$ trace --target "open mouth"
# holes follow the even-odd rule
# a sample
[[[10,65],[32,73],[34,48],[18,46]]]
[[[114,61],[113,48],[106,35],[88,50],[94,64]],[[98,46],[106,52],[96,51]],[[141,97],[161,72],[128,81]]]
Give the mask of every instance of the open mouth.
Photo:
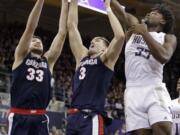
[[[35,44],[34,47],[39,48],[40,48],[40,44]]]
[[[35,53],[41,55],[42,54],[42,50],[38,48],[36,48],[36,47],[31,50],[34,54]]]

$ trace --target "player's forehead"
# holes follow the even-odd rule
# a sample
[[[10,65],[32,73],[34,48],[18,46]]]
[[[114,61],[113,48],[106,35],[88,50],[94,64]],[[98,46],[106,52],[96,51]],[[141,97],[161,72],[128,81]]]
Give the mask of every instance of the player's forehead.
[[[32,42],[38,41],[42,42],[40,38],[36,37],[33,37],[32,40]]]
[[[95,37],[92,39],[92,43],[94,41],[99,42],[97,41],[102,41],[104,40],[100,37]]]
[[[150,13],[158,13],[160,12],[156,9],[153,9],[153,11],[152,9]]]
[[[159,16],[163,16],[161,12],[159,10],[155,9],[153,10],[148,14],[155,14]]]
[[[104,44],[106,48],[109,44],[109,42],[106,38],[102,37],[95,37],[91,42],[91,43],[94,42],[100,42]]]

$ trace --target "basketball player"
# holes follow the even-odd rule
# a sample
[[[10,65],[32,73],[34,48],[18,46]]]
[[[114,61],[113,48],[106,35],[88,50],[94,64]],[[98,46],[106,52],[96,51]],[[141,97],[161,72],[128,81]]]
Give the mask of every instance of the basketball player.
[[[167,6],[163,5],[158,5],[153,8],[151,12],[150,11],[140,23],[136,17],[126,12],[121,6],[117,0],[112,0],[112,4],[113,10],[119,18],[129,29],[127,33],[127,40],[125,52],[125,68],[126,80],[125,102],[125,106],[126,126],[127,132],[131,132],[136,135],[171,135],[172,119],[171,114],[169,109],[171,100],[168,92],[166,88],[164,83],[162,83],[163,73],[163,67],[166,62],[168,62],[176,48],[176,38],[173,34],[168,34],[173,26],[174,18],[172,13]]]
[[[180,133],[180,77],[177,84],[177,90],[179,94],[179,97],[173,100],[172,103],[172,107],[173,121],[172,135],[179,135]]]
[[[122,29],[121,25],[116,17],[112,11],[110,7],[110,0],[106,0],[106,7],[107,13],[112,29],[114,33],[114,36],[110,44],[107,39],[103,37],[97,37],[93,38],[88,49],[83,45],[81,36],[78,30],[78,5],[77,7],[78,0],[71,0],[68,18],[68,26],[70,45],[72,51],[75,57],[76,63],[76,71],[74,76],[73,85],[73,93],[72,98],[71,107],[68,111],[67,128],[67,135],[104,135],[104,127],[103,123],[104,119],[103,116],[105,115],[104,110],[105,97],[113,75],[114,66],[122,49],[124,41],[124,33]]]
[[[51,93],[51,88],[50,83],[54,65],[60,54],[63,46],[67,31],[66,24],[67,24],[68,4],[67,0],[62,0],[62,6],[61,15],[59,23],[59,29],[57,34],[51,45],[50,49],[43,55],[43,45],[41,39],[33,36],[38,23],[41,12],[44,2],[44,0],[37,0],[35,5],[30,15],[24,32],[15,51],[15,60],[12,67],[12,76],[11,99],[11,106],[10,113],[8,118],[9,122],[9,131],[8,135],[48,135],[48,125],[49,121],[45,110],[49,102]]]

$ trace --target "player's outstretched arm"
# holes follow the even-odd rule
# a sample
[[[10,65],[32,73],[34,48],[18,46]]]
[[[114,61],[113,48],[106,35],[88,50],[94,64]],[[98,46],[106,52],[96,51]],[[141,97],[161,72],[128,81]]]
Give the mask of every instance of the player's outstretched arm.
[[[58,32],[55,37],[49,49],[44,55],[47,59],[49,64],[49,65],[51,73],[52,73],[54,65],[61,53],[63,47],[67,32],[67,24],[68,8],[68,0],[60,0],[62,1],[61,6],[61,11],[60,15],[59,24]]]
[[[39,19],[42,9],[44,2],[44,0],[37,0],[35,5],[30,14],[27,22],[26,28],[21,38],[17,47],[16,48],[14,56],[15,57],[15,61],[14,61],[12,69],[14,69],[19,66],[22,62],[25,56],[27,55],[30,44],[32,38],[39,21]]]
[[[80,61],[83,57],[87,55],[88,51],[86,47],[83,44],[81,36],[78,29],[78,0],[71,0],[69,12],[68,19],[68,25],[69,39],[70,45],[72,52],[75,57],[76,61],[76,66],[78,66]]]
[[[105,52],[101,55],[101,59],[105,64],[107,66],[111,69],[114,70],[114,66],[118,58],[123,46],[125,37],[124,32],[120,23],[117,18],[114,14],[112,10],[111,9],[110,4],[110,0],[107,0],[105,1],[106,5],[106,9],[109,20],[114,34],[114,36],[112,40],[109,45],[109,46]]]
[[[138,19],[136,17],[129,13],[127,13],[120,3],[116,0],[112,0],[111,2],[111,6],[113,11],[120,21],[124,24],[126,24],[124,25],[128,28],[131,27],[131,26],[136,24],[139,23]]]

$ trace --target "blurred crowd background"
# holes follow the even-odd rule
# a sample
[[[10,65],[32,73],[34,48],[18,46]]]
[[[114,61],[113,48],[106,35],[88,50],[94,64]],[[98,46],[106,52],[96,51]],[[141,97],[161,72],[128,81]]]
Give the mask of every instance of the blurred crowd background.
[[[22,0],[19,3],[15,2],[17,0],[1,0],[0,3],[0,135],[7,135],[7,111],[10,105],[10,95],[9,95],[11,84],[11,70],[12,64],[14,60],[14,51],[25,28],[25,21],[32,6],[32,2],[26,2]],[[74,72],[75,66],[75,60],[69,47],[68,36],[64,45],[63,51],[55,66],[53,75],[53,79],[51,80],[52,90],[52,98],[48,107],[47,108],[51,123],[50,124],[50,135],[65,135],[66,117],[67,113],[66,113],[71,101],[72,89],[71,83]],[[123,50],[119,57],[119,59],[116,65],[113,79],[108,94],[106,98],[106,103],[105,107],[108,113],[108,116],[113,119],[113,124],[109,127],[108,131],[109,135],[122,135],[125,133],[124,118],[124,109],[123,96],[126,82],[124,72],[124,52]],[[106,27],[107,33],[103,33],[108,39],[112,39],[112,31],[110,31],[110,27],[107,25],[108,21],[106,17],[101,15],[83,11],[84,13],[80,15],[80,31],[82,31],[83,43],[88,47],[92,37],[96,34],[100,35],[100,34]],[[180,37],[179,28],[180,27],[176,26],[175,31],[178,40],[178,44],[174,54],[170,61],[166,64],[164,68],[164,72],[163,81],[165,82],[172,99],[178,97],[178,93],[176,90],[177,81],[180,76]],[[46,11],[50,11],[42,14],[48,13],[53,15],[50,22],[48,19],[48,14],[45,18],[44,14],[42,18],[46,24],[41,22],[35,34],[41,37],[43,41],[45,51],[48,49],[55,35],[55,30],[58,27],[53,24],[57,25],[58,17],[58,10],[54,13],[55,8],[50,6],[47,7],[45,6]],[[146,9],[156,2],[162,2],[162,0],[134,0],[134,2],[139,1],[144,3],[145,1],[148,3],[146,8],[146,6],[139,7],[141,6],[136,3],[137,9],[133,8],[133,6],[128,7],[128,11],[139,16],[143,15],[142,10]],[[127,4],[136,4],[130,0],[126,0]],[[174,13],[178,12],[178,8],[176,7]],[[21,17],[17,16],[21,13],[23,14]],[[91,24],[91,27],[87,27],[87,24]],[[11,12],[15,9],[16,12]],[[176,6],[179,6],[177,2]],[[25,11],[27,7],[28,11]],[[176,14],[177,18],[179,16]],[[57,20],[53,20],[56,18]]]
[[[56,126],[51,126],[50,135],[61,135],[65,132],[65,128],[66,120],[65,121],[66,111],[70,105],[72,90],[71,81],[74,73],[75,65],[75,61],[70,49],[68,39],[67,39],[65,43],[63,51],[54,69],[53,78],[51,82],[53,91],[52,94],[52,98],[48,107],[48,111],[53,112],[57,112],[63,114],[63,119],[61,123],[61,126],[58,130]],[[25,25],[17,23],[13,23],[15,24],[0,25],[1,32],[0,35],[0,93],[1,91],[0,98],[0,106],[9,106],[9,102],[10,100],[9,96],[11,79],[11,67],[14,59],[13,55],[16,46],[24,29]],[[125,88],[125,82],[126,82],[124,74],[124,55],[123,52],[120,56],[118,61],[116,65],[114,76],[106,100],[106,109],[110,117],[116,120],[124,120],[124,113],[123,95]],[[167,86],[172,98],[176,98],[178,95],[176,91],[176,86],[179,75],[179,45],[177,50],[173,57],[165,67],[164,70],[164,82],[166,82]],[[55,33],[41,29],[38,29],[36,33],[38,36],[42,37],[43,43],[46,51],[47,50],[55,34]],[[6,135],[6,125],[0,127],[0,135]],[[91,37],[83,37],[84,44],[88,46]]]

